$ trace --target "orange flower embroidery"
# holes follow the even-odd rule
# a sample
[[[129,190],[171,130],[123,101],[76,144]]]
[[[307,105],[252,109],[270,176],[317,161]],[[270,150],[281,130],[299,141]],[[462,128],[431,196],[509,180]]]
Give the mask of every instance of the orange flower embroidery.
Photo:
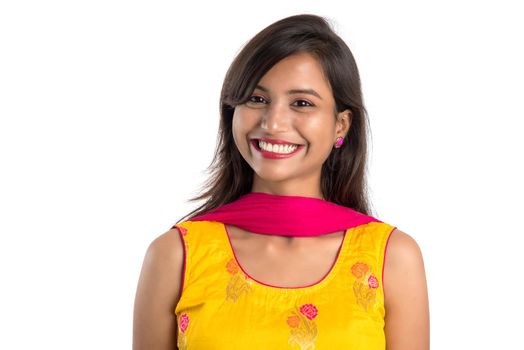
[[[231,274],[231,277],[226,288],[226,301],[229,300],[236,302],[240,296],[244,293],[249,293],[252,289],[251,284],[252,282],[243,273],[239,273],[240,269],[235,259],[231,258],[227,263],[225,267],[229,274]]]
[[[226,265],[226,268],[229,273],[233,275],[237,273],[239,269],[239,268],[235,260],[233,259],[230,259]]]
[[[290,328],[290,334],[287,342],[292,346],[297,343],[301,350],[312,350],[316,348],[314,343],[318,333],[317,326],[313,320],[318,314],[317,308],[312,304],[304,304],[297,310],[291,311],[292,315],[287,317],[287,323]]]
[[[353,274],[354,275],[358,278],[361,278],[368,272],[369,268],[366,264],[358,262],[357,263],[353,265],[351,269]]]
[[[289,316],[287,320],[287,324],[291,327],[294,328],[298,327],[298,326],[300,322],[300,318],[298,316],[294,315],[293,316]]]
[[[186,332],[189,323],[189,319],[188,314],[184,313],[179,317],[178,324],[178,337],[177,344],[179,349],[183,349],[185,350],[187,347],[187,341],[185,332]]]
[[[356,278],[353,284],[353,290],[356,298],[356,302],[360,305],[367,311],[369,307],[374,305],[376,302],[376,294],[379,283],[377,278],[372,272],[371,268],[366,264],[361,262],[357,262],[352,266],[351,271]]]

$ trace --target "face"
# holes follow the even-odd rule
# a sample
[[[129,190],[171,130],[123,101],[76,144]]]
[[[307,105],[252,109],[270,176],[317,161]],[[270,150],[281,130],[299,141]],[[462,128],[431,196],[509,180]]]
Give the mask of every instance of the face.
[[[260,80],[246,103],[236,106],[233,117],[233,135],[235,143],[243,157],[254,171],[253,187],[252,191],[286,195],[297,195],[312,196],[321,198],[320,179],[322,165],[334,149],[337,137],[346,135],[350,125],[351,112],[348,110],[335,114],[335,101],[328,81],[324,76],[319,62],[309,53],[300,53],[286,57],[271,68]],[[259,139],[267,140],[266,144],[259,145]]]

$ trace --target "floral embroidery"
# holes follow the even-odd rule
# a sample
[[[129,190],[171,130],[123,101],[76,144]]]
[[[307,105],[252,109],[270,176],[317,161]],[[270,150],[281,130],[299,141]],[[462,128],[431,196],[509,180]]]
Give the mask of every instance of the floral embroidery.
[[[290,334],[287,342],[292,346],[297,343],[301,350],[312,350],[316,348],[314,343],[318,333],[317,326],[313,320],[318,314],[317,308],[312,304],[304,304],[297,310],[291,311],[292,315],[287,317],[287,323],[290,328]]]
[[[227,263],[225,267],[228,272],[231,276],[228,284],[226,288],[226,301],[229,300],[236,302],[240,296],[244,293],[250,292],[252,290],[251,283],[252,283],[244,274],[240,272],[240,269],[235,259],[231,258]]]
[[[368,265],[358,262],[357,263],[353,265],[351,269],[353,274],[354,275],[358,278],[362,278],[367,273],[369,269]]]
[[[377,278],[372,272],[370,267],[366,264],[361,262],[357,262],[352,266],[351,271],[356,278],[355,282],[353,284],[353,290],[356,298],[356,302],[360,305],[367,311],[369,307],[374,305],[376,302],[376,294],[379,283]]]
[[[306,316],[309,320],[311,320],[317,316],[318,312],[318,311],[314,305],[310,304],[305,304],[300,308],[300,312]]]
[[[239,268],[235,260],[233,259],[230,259],[226,265],[226,268],[229,273],[233,275],[237,273],[239,269]]]
[[[187,233],[187,229],[181,226],[177,225],[174,226],[177,227],[179,229],[183,236],[185,236]]]
[[[179,349],[183,349],[185,350],[187,347],[187,342],[186,335],[185,333],[189,324],[189,318],[187,314],[183,313],[179,318],[178,324],[179,332],[177,343]]]
[[[374,275],[370,275],[368,279],[368,284],[370,288],[378,288],[379,285],[378,280]]]
[[[179,225],[175,225],[176,229],[177,227],[178,229],[182,235],[183,236],[185,237],[187,235],[188,231],[187,229]],[[184,239],[183,238],[183,242],[186,250],[188,250],[189,246],[188,241]]]
[[[189,323],[189,318],[187,314],[185,313],[183,313],[180,318],[179,321],[180,328],[182,332],[185,332]]]
[[[300,318],[298,316],[294,315],[288,317],[287,322],[290,327],[294,328],[298,327],[298,326],[300,322]]]

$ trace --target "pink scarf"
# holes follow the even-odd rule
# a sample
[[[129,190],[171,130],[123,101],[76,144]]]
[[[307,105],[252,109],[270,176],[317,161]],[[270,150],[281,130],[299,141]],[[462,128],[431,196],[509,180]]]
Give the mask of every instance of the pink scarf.
[[[231,202],[193,218],[189,221],[216,221],[232,225],[251,232],[262,234],[298,237],[317,236],[336,232],[371,222],[383,222],[375,218],[346,207],[331,202],[316,198],[297,196],[276,195],[260,192],[250,192]]]

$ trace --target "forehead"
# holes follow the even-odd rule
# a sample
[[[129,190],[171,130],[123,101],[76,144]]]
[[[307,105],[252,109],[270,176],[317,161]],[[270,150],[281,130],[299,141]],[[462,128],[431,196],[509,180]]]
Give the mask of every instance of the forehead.
[[[308,53],[298,53],[289,56],[276,63],[260,80],[259,84],[264,86],[270,90],[277,92],[281,90],[286,90],[296,88],[311,88],[317,91],[323,96],[331,94],[329,83],[324,74],[322,67],[316,58],[312,55]]]

